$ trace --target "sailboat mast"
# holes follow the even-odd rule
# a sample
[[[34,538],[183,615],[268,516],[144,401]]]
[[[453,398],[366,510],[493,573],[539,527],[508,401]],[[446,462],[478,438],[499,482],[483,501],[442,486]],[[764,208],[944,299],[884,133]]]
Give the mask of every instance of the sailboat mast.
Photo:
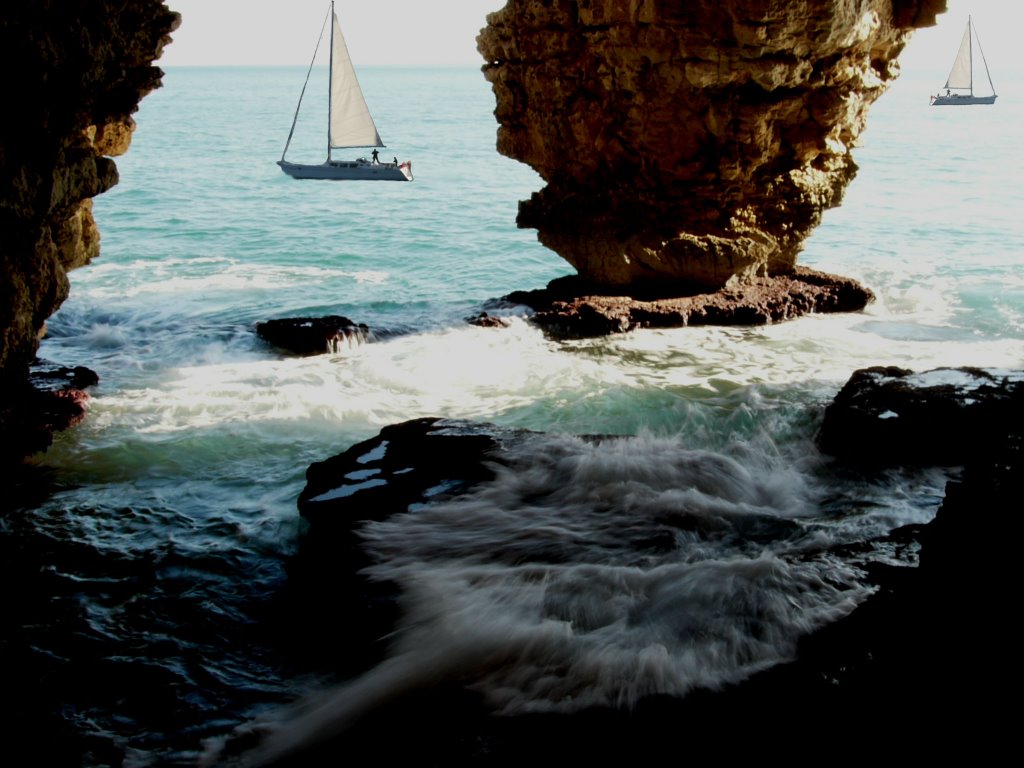
[[[328,109],[327,113],[328,119],[327,162],[330,163],[331,159],[331,97],[333,74],[334,34],[335,25],[334,20],[335,16],[333,0],[332,0],[330,9],[331,23],[331,39],[328,74]]]
[[[973,34],[971,17],[969,14],[968,23],[968,41],[969,65],[969,93],[973,98]]]

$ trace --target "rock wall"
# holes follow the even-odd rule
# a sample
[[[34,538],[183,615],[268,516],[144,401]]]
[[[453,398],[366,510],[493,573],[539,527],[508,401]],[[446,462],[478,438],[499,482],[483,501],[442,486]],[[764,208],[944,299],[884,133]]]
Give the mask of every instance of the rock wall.
[[[896,59],[915,28],[933,25],[946,0],[509,0],[503,9],[491,14],[477,41],[497,101],[498,151],[533,166],[548,186],[520,204],[519,226],[537,228],[540,240],[576,267],[582,279],[610,286],[652,285],[666,292],[687,287],[715,288],[759,276],[791,273],[802,243],[827,208],[837,205],[857,168],[850,151],[865,124],[867,109],[899,73]]]
[[[91,198],[117,184],[118,174],[112,157],[127,151],[135,125],[131,116],[145,95],[160,85],[162,71],[153,65],[181,18],[157,0],[34,0],[7,4],[0,18],[0,71],[4,72],[4,116],[0,123],[0,441],[3,458],[44,448],[50,439],[44,434],[61,425],[53,420],[51,400],[28,385],[29,366],[35,356],[47,319],[68,295],[68,270],[84,265],[98,254],[100,235],[93,217]]]
[[[127,151],[135,124],[131,117],[142,97],[159,85],[163,72],[152,65],[181,19],[157,0],[34,0],[8,4],[0,17],[0,63],[4,76],[4,115],[0,127],[0,391],[22,385],[47,318],[68,295],[67,271],[87,263],[99,253],[99,233],[93,218],[91,198],[115,185],[119,177],[111,157]]]

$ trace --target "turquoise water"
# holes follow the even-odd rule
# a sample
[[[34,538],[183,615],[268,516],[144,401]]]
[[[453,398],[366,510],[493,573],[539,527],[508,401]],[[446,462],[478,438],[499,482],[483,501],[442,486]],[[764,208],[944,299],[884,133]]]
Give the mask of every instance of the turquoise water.
[[[867,365],[1020,367],[1024,364],[1023,149],[1016,137],[1023,107],[1011,82],[995,107],[929,109],[926,96],[942,78],[904,78],[876,105],[855,157],[862,169],[844,199],[807,243],[801,263],[863,280],[879,298],[863,312],[754,328],[688,328],[569,343],[550,342],[514,312],[510,329],[480,329],[463,322],[491,297],[539,286],[571,269],[514,224],[517,202],[541,186],[533,171],[494,152],[493,96],[477,69],[367,69],[360,79],[390,156],[413,160],[414,184],[297,182],[277,169],[304,70],[180,68],[143,102],[131,152],[118,160],[122,183],[96,201],[103,255],[73,275],[71,297],[50,323],[39,355],[66,365],[86,364],[100,374],[85,425],[62,436],[38,464],[57,473],[59,490],[8,525],[3,536],[24,550],[53,598],[17,635],[34,664],[75,681],[54,697],[70,730],[92,736],[137,765],[195,762],[197,753],[255,715],[337,681],[330,669],[296,660],[273,610],[289,582],[285,567],[303,535],[295,505],[308,464],[339,452],[388,424],[422,416],[469,418],[546,433],[519,466],[465,505],[383,523],[366,531],[378,572],[402,585],[410,616],[398,648],[419,650],[407,669],[375,668],[325,695],[346,701],[346,717],[359,712],[385,688],[415,689],[424,660],[454,670],[466,647],[503,645],[509,664],[474,681],[496,712],[561,711],[593,702],[626,705],[647,692],[674,693],[733,680],[788,657],[798,636],[843,614],[865,596],[859,565],[827,554],[832,545],[869,538],[934,515],[948,472],[894,472],[867,485],[833,476],[812,442],[824,407],[853,370]],[[608,530],[639,528],[665,509],[726,521],[765,517],[797,525],[775,539],[686,540],[656,557],[609,544]],[[393,335],[342,354],[293,359],[259,341],[253,326],[270,317],[338,313]],[[288,155],[294,161],[322,160],[326,117],[310,103]],[[514,539],[525,562],[556,540],[566,553],[561,566],[510,567],[496,554]],[[773,643],[736,635],[738,601],[771,616]],[[565,489],[538,506],[522,478]],[[616,433],[627,441],[596,447],[572,436]],[[692,616],[704,634],[679,629],[680,615]],[[651,635],[626,625],[642,614]],[[459,535],[472,524],[472,547]]]

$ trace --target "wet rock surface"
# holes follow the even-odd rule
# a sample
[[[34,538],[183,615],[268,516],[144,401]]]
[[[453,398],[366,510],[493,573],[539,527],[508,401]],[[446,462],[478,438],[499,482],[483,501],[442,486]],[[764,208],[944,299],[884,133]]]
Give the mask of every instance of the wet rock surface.
[[[476,315],[466,318],[467,323],[478,327],[491,328],[504,328],[510,326],[510,321],[506,318],[490,314],[487,312],[481,312]]]
[[[330,316],[284,318],[268,320],[257,324],[255,333],[268,342],[282,349],[301,355],[340,353],[368,342],[376,338],[367,325],[355,322],[343,316],[329,315]]]
[[[306,473],[307,484],[298,500],[299,513],[317,528],[349,529],[362,520],[379,520],[418,504],[448,497],[494,475],[489,463],[500,462],[501,434],[508,440],[514,435],[489,425],[435,418],[424,418],[384,427],[377,436],[353,446],[341,454],[310,466]]]
[[[819,438],[822,449],[846,462],[880,466],[917,464],[922,465],[962,465],[1000,437],[1006,426],[1009,405],[1024,389],[1024,376],[1020,372],[994,371],[976,368],[943,368],[919,373],[896,367],[876,367],[856,371],[826,410]]]
[[[99,377],[96,372],[85,366],[79,366],[71,367],[58,365],[48,361],[38,360],[33,364],[30,374],[30,383],[37,389],[44,391],[53,391],[72,388],[77,389],[84,389],[99,383]]]
[[[4,443],[0,453],[0,459],[5,463],[16,461],[48,449],[52,443],[54,433],[77,426],[86,416],[89,396],[84,390],[72,388],[40,391],[27,386],[20,394],[9,392],[6,400],[0,408],[0,417],[9,433],[17,437]]]
[[[0,440],[0,465],[10,464],[50,448],[55,433],[78,425],[85,419],[90,396],[85,390],[99,382],[99,378],[95,372],[83,366],[69,368],[38,360],[33,367],[28,381],[23,386],[8,388],[0,402],[0,423],[7,434],[5,439]]]
[[[1016,664],[1014,599],[1020,579],[1016,561],[1022,530],[1019,498],[1024,476],[1024,373],[963,368],[914,373],[896,369],[871,369],[856,372],[836,400],[876,398],[896,408],[910,406],[923,425],[930,418],[948,434],[923,427],[915,441],[910,432],[874,436],[911,452],[910,463],[956,459],[965,466],[962,477],[947,484],[945,497],[935,518],[915,533],[922,545],[917,569],[882,568],[873,574],[879,591],[846,618],[809,637],[802,645],[800,659],[793,665],[766,673],[761,684],[785,684],[796,697],[801,689],[813,692],[837,720],[861,717],[865,712],[889,722],[899,722],[917,736],[906,754],[941,755],[947,749],[966,749],[977,759],[993,759],[1011,743],[1016,726],[1003,698],[1021,682]],[[887,465],[907,463],[890,446],[874,443]],[[856,419],[846,435],[852,444],[871,438],[853,434],[862,427]],[[861,452],[854,453],[853,463],[863,465]],[[970,403],[969,391],[980,398]]]
[[[381,659],[398,618],[398,589],[394,584],[367,578],[361,570],[370,564],[358,538],[362,522],[378,520],[456,495],[494,476],[493,465],[502,461],[500,453],[502,442],[516,440],[516,433],[488,425],[435,418],[424,418],[387,426],[377,435],[307,469],[307,483],[298,500],[299,512],[309,524],[309,533],[301,539],[300,550],[289,568],[289,585],[281,600],[285,611],[295,616],[294,625],[308,628],[301,641],[304,656],[314,655],[352,675]],[[321,609],[326,603],[333,607],[328,613]]]
[[[526,305],[535,311],[529,320],[554,338],[586,338],[624,332],[639,328],[672,328],[693,325],[761,325],[791,319],[814,312],[848,312],[862,309],[875,298],[872,292],[854,280],[797,267],[791,275],[759,278],[728,288],[711,292],[697,290],[690,295],[664,296],[664,287],[634,290],[630,295],[615,295],[575,277],[560,278],[551,282],[545,289],[515,292],[505,297],[503,301]]]

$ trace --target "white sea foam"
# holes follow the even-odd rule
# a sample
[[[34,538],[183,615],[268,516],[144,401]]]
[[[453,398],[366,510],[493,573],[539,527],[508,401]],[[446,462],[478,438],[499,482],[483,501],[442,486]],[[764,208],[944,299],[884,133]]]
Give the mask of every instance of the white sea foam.
[[[983,374],[988,373],[997,382],[1004,379],[1010,382],[1019,382],[1024,379],[1024,371],[995,368],[985,368],[982,375],[975,375],[967,371],[949,368],[940,368],[935,370],[921,371],[905,378],[909,385],[916,387],[927,387],[950,386],[966,390],[971,390],[983,385],[993,385],[992,381]]]
[[[83,336],[83,340],[88,347],[95,349],[116,349],[124,346],[129,343],[129,332],[126,328],[104,323],[96,323],[90,327]]]
[[[155,298],[164,297],[192,302],[214,294],[276,290],[286,290],[290,287],[301,288],[308,285],[310,281],[381,285],[388,283],[389,272],[381,270],[365,270],[353,271],[342,268],[318,266],[249,264],[222,258],[198,258],[166,264],[138,261],[131,264],[109,267],[101,272],[77,278],[77,283],[97,299],[126,301],[139,300],[151,301]]]
[[[791,656],[799,637],[847,612],[867,594],[852,568],[814,554],[822,544],[821,531],[802,523],[813,511],[813,491],[799,472],[769,457],[744,465],[726,455],[690,450],[678,439],[645,436],[596,443],[568,437],[534,437],[512,452],[512,466],[498,469],[498,478],[470,495],[369,524],[362,532],[374,561],[370,575],[400,585],[403,617],[390,658],[352,683],[316,695],[304,704],[302,713],[272,728],[271,753],[284,752],[342,730],[356,716],[412,689],[444,679],[459,681],[480,692],[499,713],[571,711],[596,705],[629,707],[648,694],[683,695],[696,687],[717,688]]]

